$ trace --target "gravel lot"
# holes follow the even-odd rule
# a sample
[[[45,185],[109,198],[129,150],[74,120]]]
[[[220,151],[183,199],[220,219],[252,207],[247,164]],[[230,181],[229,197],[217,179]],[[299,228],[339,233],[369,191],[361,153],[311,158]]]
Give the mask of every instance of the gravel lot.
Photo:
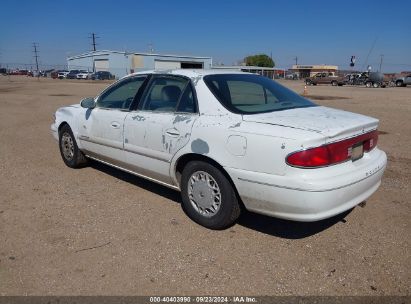
[[[410,257],[411,97],[411,87],[376,89],[322,86],[308,87],[308,93],[317,103],[380,118],[380,134],[379,146],[389,155],[389,163],[380,189],[368,200],[365,208],[357,207],[349,213],[332,219],[314,223],[299,223],[275,219],[250,213],[244,213],[238,224],[224,231],[210,231],[192,222],[181,210],[179,193],[166,188],[96,163],[86,168],[75,170],[66,167],[60,157],[57,145],[49,131],[53,113],[58,107],[78,102],[81,97],[94,96],[106,86],[107,82],[73,81],[0,76],[0,295],[363,295],[410,295]],[[302,94],[304,86],[301,81],[283,81],[285,85]]]

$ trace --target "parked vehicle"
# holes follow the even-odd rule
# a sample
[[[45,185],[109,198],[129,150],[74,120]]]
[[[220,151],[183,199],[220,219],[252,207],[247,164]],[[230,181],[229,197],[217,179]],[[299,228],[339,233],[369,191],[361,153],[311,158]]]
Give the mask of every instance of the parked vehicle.
[[[58,70],[54,70],[50,73],[50,77],[53,79],[57,79],[58,77],[59,70],[58,72]]]
[[[368,78],[365,82],[366,87],[370,88],[371,87],[377,88],[380,87],[386,87],[387,83],[384,80],[384,76],[382,73],[378,72],[369,72],[368,74]]]
[[[18,70],[12,70],[10,73],[10,75],[27,75],[29,71],[24,69],[22,70],[16,69]]]
[[[67,79],[75,79],[77,78],[77,74],[80,73],[80,70],[70,70],[68,74],[66,76]]]
[[[58,74],[57,78],[59,79],[63,79],[67,78],[67,76],[69,73],[69,71],[65,70],[60,70],[59,72],[58,70]]]
[[[109,80],[114,79],[114,75],[107,71],[99,71],[97,72],[96,72],[91,75],[91,79],[94,80]]]
[[[299,78],[298,74],[296,73],[289,73],[291,74],[286,74],[285,79],[294,80],[298,80]]]
[[[349,74],[346,76],[348,80],[347,84],[354,85],[364,85],[369,88],[373,87],[376,88],[381,87],[385,87],[388,85],[388,81],[385,79],[383,74],[379,72],[361,72],[363,73],[353,74]]]
[[[403,77],[400,77],[395,80],[395,85],[398,87],[404,87],[408,85],[411,85],[411,74],[408,75]]]
[[[345,84],[346,84],[346,79],[343,77],[331,75],[327,73],[318,73],[313,76],[309,78],[306,79],[306,84],[309,85],[326,84],[330,84],[334,86],[341,86]]]
[[[96,97],[83,99],[81,103],[57,109],[51,129],[54,138],[58,140],[62,158],[66,166],[74,168],[85,165],[88,159],[93,159],[171,188],[181,191],[183,208],[190,218],[207,228],[220,229],[230,226],[240,215],[242,205],[249,210],[275,217],[299,221],[315,221],[331,217],[354,207],[365,200],[378,189],[387,161],[386,154],[377,148],[378,132],[378,119],[317,105],[266,77],[242,72],[173,70],[166,73],[156,72],[142,72],[129,75],[111,85]]]
[[[90,78],[92,74],[93,73],[84,70],[82,71],[80,71],[76,76],[77,79],[85,79],[85,80]]]

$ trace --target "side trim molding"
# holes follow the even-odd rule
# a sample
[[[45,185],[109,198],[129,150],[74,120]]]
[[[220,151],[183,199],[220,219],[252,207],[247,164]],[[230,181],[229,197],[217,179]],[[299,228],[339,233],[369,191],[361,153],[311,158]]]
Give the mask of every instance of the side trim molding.
[[[150,177],[146,176],[142,174],[137,173],[131,170],[123,168],[123,167],[104,161],[95,157],[88,155],[86,155],[86,157],[110,166],[123,171],[137,176],[148,180],[159,184],[175,190],[180,191],[179,187],[176,186],[171,184],[166,183]]]

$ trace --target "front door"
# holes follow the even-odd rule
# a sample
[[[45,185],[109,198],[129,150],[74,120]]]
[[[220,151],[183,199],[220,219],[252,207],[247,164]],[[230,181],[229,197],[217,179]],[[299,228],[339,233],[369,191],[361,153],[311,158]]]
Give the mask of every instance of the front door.
[[[155,75],[151,80],[142,101],[140,103],[137,111],[130,112],[125,121],[124,145],[126,161],[134,166],[133,170],[146,176],[168,184],[172,182],[170,176],[170,164],[172,159],[176,152],[187,144],[191,135],[191,130],[195,120],[198,118],[197,105],[191,81],[187,78],[168,75]]]
[[[140,76],[126,79],[115,84],[107,89],[97,98],[96,108],[87,110],[79,123],[79,137],[83,150],[90,156],[118,165],[124,162],[124,121],[129,111],[130,106],[134,99],[137,92],[145,80],[146,76]]]

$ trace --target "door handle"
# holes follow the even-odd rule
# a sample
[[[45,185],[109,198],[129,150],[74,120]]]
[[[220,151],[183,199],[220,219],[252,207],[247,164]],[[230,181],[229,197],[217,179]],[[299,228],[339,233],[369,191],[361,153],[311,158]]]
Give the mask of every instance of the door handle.
[[[170,136],[175,137],[176,137],[180,136],[180,132],[179,134],[178,130],[174,129],[169,129],[168,131],[167,129],[165,133]]]
[[[116,128],[114,129],[118,129],[120,127],[120,123],[116,122],[111,122],[111,127]]]

